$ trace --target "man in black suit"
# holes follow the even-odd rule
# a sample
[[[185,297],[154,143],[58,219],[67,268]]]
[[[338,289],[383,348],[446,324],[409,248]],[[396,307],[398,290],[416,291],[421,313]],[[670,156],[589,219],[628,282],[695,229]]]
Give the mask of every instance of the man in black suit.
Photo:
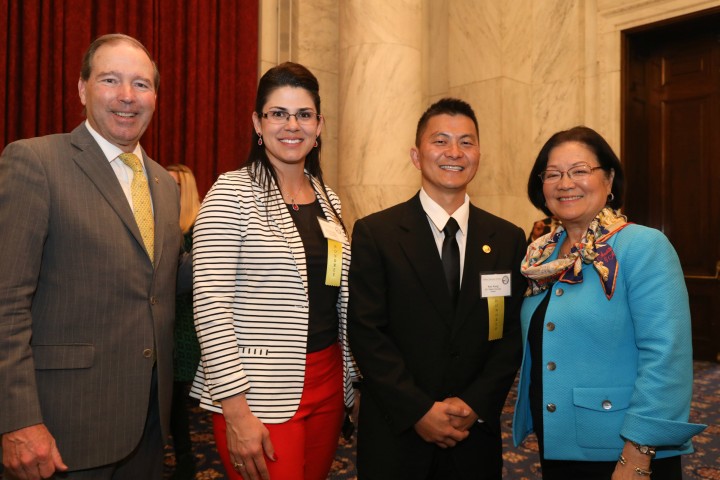
[[[519,319],[520,307],[526,285],[518,270],[526,248],[523,230],[470,204],[466,191],[477,170],[480,156],[478,124],[472,108],[465,101],[445,98],[432,105],[420,119],[410,159],[422,175],[422,190],[408,201],[357,221],[353,230],[353,255],[350,272],[349,341],[363,375],[358,434],[358,479],[416,480],[429,479],[502,479],[502,455],[499,416],[521,360]],[[447,223],[460,227],[455,234],[443,233]]]

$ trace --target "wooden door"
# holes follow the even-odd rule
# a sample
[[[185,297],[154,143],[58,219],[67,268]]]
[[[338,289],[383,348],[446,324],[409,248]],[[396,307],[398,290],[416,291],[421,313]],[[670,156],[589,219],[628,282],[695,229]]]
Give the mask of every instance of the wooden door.
[[[706,15],[640,32],[626,33],[624,45],[625,63],[623,79],[623,161],[627,171],[627,198],[625,209],[631,221],[660,229],[667,235],[677,251],[683,268],[690,297],[695,358],[720,361],[720,198],[720,14],[717,10]]]

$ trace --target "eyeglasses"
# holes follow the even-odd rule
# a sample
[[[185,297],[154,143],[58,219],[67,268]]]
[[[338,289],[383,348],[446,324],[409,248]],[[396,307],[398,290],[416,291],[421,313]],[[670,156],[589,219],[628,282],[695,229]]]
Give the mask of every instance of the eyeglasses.
[[[290,117],[295,117],[298,124],[307,125],[312,125],[320,121],[321,115],[311,110],[301,110],[293,114],[290,113],[284,110],[271,110],[262,114],[262,117],[266,119],[271,123],[276,124],[284,124],[289,122]]]
[[[543,171],[538,175],[542,182],[548,184],[557,183],[562,179],[563,175],[567,174],[568,178],[572,180],[581,181],[587,179],[595,170],[602,169],[602,167],[593,167],[583,164],[581,165],[577,165],[565,171],[556,170],[552,169]]]

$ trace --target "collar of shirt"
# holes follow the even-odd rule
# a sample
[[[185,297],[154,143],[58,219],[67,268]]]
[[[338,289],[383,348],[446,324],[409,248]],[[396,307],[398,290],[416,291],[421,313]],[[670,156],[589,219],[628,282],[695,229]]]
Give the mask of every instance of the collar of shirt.
[[[421,188],[419,196],[423,208],[427,216],[428,220],[438,251],[439,256],[442,257],[442,244],[445,236],[442,230],[450,217],[450,215]],[[464,272],[464,266],[466,246],[467,232],[469,220],[469,197],[466,193],[464,203],[451,215],[458,223],[460,228],[456,234],[456,238],[458,245],[460,256],[460,265],[461,285]]]
[[[421,188],[419,195],[421,204],[431,223],[438,232],[442,232],[448,220],[451,216],[457,221],[463,236],[467,235],[468,222],[469,216],[469,196],[465,194],[464,202],[454,213],[450,215]]]
[[[118,158],[119,155],[123,153],[121,149],[111,143],[103,137],[98,132],[93,129],[88,120],[86,120],[85,125],[89,132],[98,144],[109,162],[111,163]],[[132,153],[133,153],[139,158],[141,163],[145,169],[141,146],[138,143]],[[131,173],[132,169],[126,166]]]
[[[118,158],[123,151],[108,141],[92,128],[87,120],[85,124],[88,130],[100,147],[109,162],[112,169],[119,182],[125,196],[131,208],[133,208],[131,186],[134,174],[131,168]],[[147,178],[147,171],[145,167],[141,148],[138,142],[133,152],[139,158],[145,172]]]

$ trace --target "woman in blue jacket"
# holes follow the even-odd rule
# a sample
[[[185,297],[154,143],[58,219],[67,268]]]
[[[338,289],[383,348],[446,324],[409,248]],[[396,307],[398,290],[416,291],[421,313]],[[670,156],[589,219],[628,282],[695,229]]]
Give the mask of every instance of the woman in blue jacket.
[[[530,283],[522,309],[524,351],[513,429],[516,446],[533,430],[538,437],[543,479],[634,479],[652,475],[652,479],[682,479],[680,455],[692,452],[691,437],[703,430],[705,426],[688,423],[692,384],[692,357],[690,316],[687,292],[678,256],[666,237],[657,230],[629,223],[617,210],[623,205],[624,177],[620,161],[605,140],[594,130],[581,126],[554,134],[541,149],[530,175],[527,188],[531,202],[546,214],[556,216],[562,225],[531,243],[521,269]]]

